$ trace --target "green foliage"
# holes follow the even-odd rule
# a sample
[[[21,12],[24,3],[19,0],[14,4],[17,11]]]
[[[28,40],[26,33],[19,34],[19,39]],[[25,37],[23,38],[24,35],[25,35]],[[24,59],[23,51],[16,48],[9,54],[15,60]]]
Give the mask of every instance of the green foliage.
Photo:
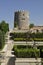
[[[11,35],[11,39],[13,39],[15,41],[33,41],[31,40],[38,41],[43,41],[43,33],[29,33],[31,34],[27,33],[29,34],[25,33],[14,33],[16,32],[9,34]],[[28,36],[29,36],[29,37],[28,38]]]
[[[36,47],[39,49],[40,49],[40,57],[43,58],[43,45],[41,46]]]
[[[29,26],[29,28],[35,27],[34,26],[34,24],[32,22]]]
[[[26,33],[17,33],[13,32],[15,33],[10,33],[10,35],[15,37],[16,38],[24,38],[26,35]]]
[[[0,64],[1,65],[1,61]]]
[[[26,45],[25,45],[15,45],[14,48],[23,49],[28,48],[26,47],[31,48],[33,47]]]
[[[43,38],[43,33],[31,33],[33,34],[30,34],[36,38]]]
[[[31,37],[30,39],[28,38],[29,39],[25,38],[14,38],[14,41],[27,41],[25,40],[30,41],[32,41]]]
[[[22,38],[14,38],[14,41],[22,41],[24,39]]]
[[[0,24],[0,49],[2,49],[4,47],[5,43],[5,34],[8,30],[9,32],[9,27],[8,23],[7,23],[4,21],[3,20]]]
[[[30,38],[26,39],[28,38],[14,38],[14,41],[27,41],[25,40],[30,41],[32,41],[32,38],[28,39]],[[34,41],[43,41],[43,38],[34,38]]]
[[[0,29],[0,48],[1,50],[4,46],[5,44],[5,40],[4,31],[3,33]]]
[[[43,46],[38,46],[38,49],[43,49]]]
[[[4,31],[6,33],[8,30],[9,32],[9,24],[7,23],[4,22],[6,21],[2,21],[0,24],[0,30]]]
[[[37,49],[34,49],[30,47],[27,48],[27,46],[23,46],[19,47],[19,44],[18,46],[14,46],[14,52],[16,53],[13,53],[17,56],[15,57],[24,58],[33,58],[40,57],[40,53],[38,52],[41,50]],[[23,47],[24,47],[24,48],[23,49]]]

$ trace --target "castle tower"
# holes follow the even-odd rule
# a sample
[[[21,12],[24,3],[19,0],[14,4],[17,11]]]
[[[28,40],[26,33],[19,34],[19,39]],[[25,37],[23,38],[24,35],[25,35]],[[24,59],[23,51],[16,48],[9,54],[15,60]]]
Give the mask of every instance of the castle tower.
[[[29,28],[29,12],[25,11],[17,11],[15,12],[14,21],[14,28],[17,27],[19,28],[17,29],[28,30]]]

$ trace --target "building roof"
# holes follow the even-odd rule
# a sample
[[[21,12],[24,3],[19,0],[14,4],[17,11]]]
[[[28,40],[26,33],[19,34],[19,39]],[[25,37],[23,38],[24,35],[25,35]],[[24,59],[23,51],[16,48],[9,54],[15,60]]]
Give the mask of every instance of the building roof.
[[[43,26],[35,26],[30,29],[32,30],[43,29]]]

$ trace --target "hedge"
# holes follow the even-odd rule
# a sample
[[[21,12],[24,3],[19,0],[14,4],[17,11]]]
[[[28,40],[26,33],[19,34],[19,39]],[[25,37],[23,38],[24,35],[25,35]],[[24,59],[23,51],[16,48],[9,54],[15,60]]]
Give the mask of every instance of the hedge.
[[[35,34],[36,33],[29,33],[31,34],[27,33],[29,34],[25,33],[17,33],[13,32],[15,33],[10,33],[11,39],[13,39],[15,41],[27,41],[25,40],[29,41],[33,41],[31,40],[38,41],[43,41],[43,33],[39,33]]]
[[[40,57],[40,50],[39,49],[27,48],[29,47],[25,48],[19,48],[16,46],[14,46],[14,55],[15,53],[16,57],[23,58],[33,58]]]
[[[43,46],[39,46],[36,48],[40,49],[40,57],[43,58]]]
[[[4,32],[0,30],[0,50],[2,50],[5,44],[5,36]]]
[[[14,38],[14,41],[33,41],[31,40],[38,41],[43,41],[43,38],[33,38],[35,39],[29,38]]]
[[[16,48],[21,49],[28,48],[26,47],[31,48],[33,47],[29,45],[14,45],[13,49],[14,48],[15,49]]]
[[[1,65],[1,61],[0,64]]]
[[[42,51],[43,53],[43,48]]]
[[[39,49],[43,49],[43,44],[42,46],[38,46],[37,48]]]
[[[14,41],[32,41],[31,37],[30,39],[28,38],[27,38],[14,38]]]
[[[15,33],[10,33],[10,35],[16,38],[26,38],[28,35],[31,39],[31,37],[34,38],[43,38],[43,33],[28,33],[30,32],[26,33],[22,33],[21,31],[21,33],[17,32],[19,33],[13,32]]]

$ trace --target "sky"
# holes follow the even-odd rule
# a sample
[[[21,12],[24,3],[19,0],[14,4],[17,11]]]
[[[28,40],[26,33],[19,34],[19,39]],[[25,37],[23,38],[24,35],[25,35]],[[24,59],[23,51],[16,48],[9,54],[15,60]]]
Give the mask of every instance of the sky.
[[[24,10],[29,11],[30,15],[30,23],[34,23],[36,25],[42,25],[43,27],[43,0],[0,0],[0,23],[3,19],[4,20],[8,23],[9,23],[10,30],[11,29],[15,28],[14,27],[14,12],[18,10]]]

